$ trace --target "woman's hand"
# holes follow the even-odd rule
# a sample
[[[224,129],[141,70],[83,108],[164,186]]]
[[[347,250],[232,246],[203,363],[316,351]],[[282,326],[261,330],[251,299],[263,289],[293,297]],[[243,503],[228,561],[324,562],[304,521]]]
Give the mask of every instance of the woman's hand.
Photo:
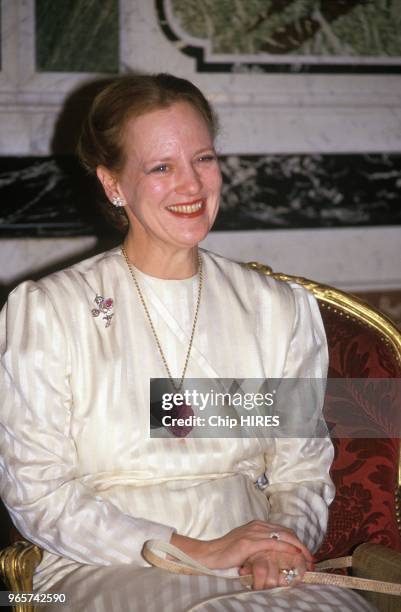
[[[302,553],[285,553],[274,551],[262,552],[250,556],[245,563],[240,567],[239,572],[240,576],[252,574],[253,578],[253,589],[267,589],[282,586],[293,586],[299,583],[302,579],[307,567],[306,559]],[[287,579],[286,574],[283,570],[293,570],[290,574],[291,578]]]
[[[297,555],[304,563],[314,561],[308,550],[298,538],[293,531],[285,527],[258,520],[246,524],[231,531],[219,538],[207,541],[198,540],[175,534],[171,537],[171,543],[196,560],[211,569],[226,569],[244,566],[249,560],[254,565],[259,568],[261,561],[256,559],[255,555],[263,553],[265,560],[268,553],[281,554],[287,554],[291,556]],[[278,569],[286,569],[286,565]],[[266,566],[266,560],[262,564]]]

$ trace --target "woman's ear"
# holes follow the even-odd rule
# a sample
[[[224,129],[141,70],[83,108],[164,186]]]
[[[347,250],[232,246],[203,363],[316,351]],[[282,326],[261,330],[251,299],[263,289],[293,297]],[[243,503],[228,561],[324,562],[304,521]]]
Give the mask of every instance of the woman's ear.
[[[106,167],[102,166],[98,166],[96,169],[96,173],[98,178],[102,185],[106,195],[111,202],[114,197],[119,196],[118,182],[116,176],[112,173]]]

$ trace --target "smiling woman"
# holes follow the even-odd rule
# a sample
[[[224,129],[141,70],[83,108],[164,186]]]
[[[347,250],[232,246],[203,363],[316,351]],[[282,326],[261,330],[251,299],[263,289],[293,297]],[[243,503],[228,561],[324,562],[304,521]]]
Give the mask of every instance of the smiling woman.
[[[162,278],[185,278],[193,275],[197,268],[197,244],[206,237],[217,215],[221,188],[221,176],[211,134],[201,114],[187,102],[176,102],[167,108],[152,111],[138,117],[131,117],[127,122],[124,135],[124,147],[126,152],[122,169],[118,173],[98,165],[97,174],[111,202],[117,195],[125,205],[125,211],[129,220],[129,229],[126,239],[126,250],[131,261],[144,272]]]
[[[34,577],[34,590],[67,594],[64,609],[76,612],[141,612],[278,610],[352,611],[373,609],[355,594],[334,588],[299,584],[326,530],[328,506],[335,492],[328,471],[334,454],[329,438],[248,438],[245,429],[238,438],[199,438],[191,435],[202,415],[191,402],[173,402],[171,422],[163,424],[158,407],[149,390],[150,379],[165,379],[169,392],[186,396],[190,379],[207,379],[326,378],[328,349],[316,300],[300,285],[280,282],[197,247],[216,219],[222,180],[214,147],[216,120],[207,100],[191,82],[168,75],[122,77],[107,87],[95,100],[81,137],[80,156],[86,168],[100,179],[108,203],[126,232],[123,245],[36,282],[24,282],[11,293],[0,320],[2,358],[0,371],[1,413],[0,493],[19,531],[46,551]],[[141,551],[149,539],[164,539],[217,573],[211,576],[176,575],[148,565]],[[239,577],[252,573],[254,591],[245,591]],[[322,393],[315,393],[311,402],[319,414],[323,403]],[[227,582],[218,575],[228,569],[236,579]]]

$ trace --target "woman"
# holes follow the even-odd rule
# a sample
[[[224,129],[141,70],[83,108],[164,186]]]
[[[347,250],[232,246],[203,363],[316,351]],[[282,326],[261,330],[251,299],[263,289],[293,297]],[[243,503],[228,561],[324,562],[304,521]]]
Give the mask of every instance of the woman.
[[[2,469],[1,494],[20,532],[46,550],[34,579],[35,589],[67,593],[68,610],[136,610],[141,611],[302,609],[335,610],[341,605],[348,610],[370,609],[356,593],[298,584],[323,537],[333,489],[328,473],[333,453],[328,439],[198,439],[181,435],[149,439],[149,378],[178,378],[182,389],[186,378],[320,378],[326,376],[327,352],[322,324],[315,299],[299,286],[278,283],[216,255],[197,249],[213,224],[219,206],[221,176],[214,146],[217,124],[210,106],[195,85],[169,75],[127,77],[117,80],[96,97],[81,138],[80,157],[88,170],[96,173],[120,223],[128,227],[124,245],[34,283],[23,283],[11,294],[2,315],[2,391],[6,400],[2,410]],[[148,566],[141,553],[145,541],[154,538],[170,542],[210,568],[253,574],[255,591],[244,591],[239,580],[176,575]]]

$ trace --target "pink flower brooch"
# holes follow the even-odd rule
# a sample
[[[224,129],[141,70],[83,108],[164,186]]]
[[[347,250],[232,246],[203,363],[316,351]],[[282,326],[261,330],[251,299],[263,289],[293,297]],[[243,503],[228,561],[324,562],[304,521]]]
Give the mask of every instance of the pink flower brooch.
[[[94,300],[98,308],[93,308],[91,312],[93,317],[97,317],[101,314],[105,315],[101,318],[106,321],[105,326],[107,329],[111,324],[111,320],[114,315],[112,311],[114,306],[113,298],[105,298],[97,294]]]

